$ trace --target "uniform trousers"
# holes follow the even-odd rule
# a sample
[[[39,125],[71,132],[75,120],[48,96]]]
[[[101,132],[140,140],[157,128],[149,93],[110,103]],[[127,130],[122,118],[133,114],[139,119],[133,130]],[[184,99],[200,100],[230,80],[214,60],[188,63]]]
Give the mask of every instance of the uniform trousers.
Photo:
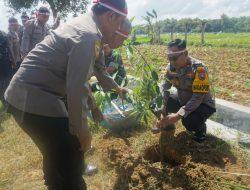
[[[191,113],[186,117],[182,119],[182,123],[185,128],[189,131],[197,133],[198,135],[206,133],[206,127],[205,123],[208,118],[214,113],[216,112],[216,109],[211,107],[207,105],[202,103],[196,110]],[[182,106],[178,100],[177,96],[175,95],[171,95],[168,100],[167,105],[167,112],[172,113],[176,113]]]
[[[79,141],[77,137],[70,134],[69,129],[69,125],[68,118],[63,118],[49,117],[41,116],[23,112],[8,104],[8,112],[12,114],[19,125],[30,137],[42,153],[43,159],[43,168],[45,183],[48,187],[49,190],[83,190],[87,189],[84,179],[82,178],[84,162],[84,154],[80,150],[80,145]]]

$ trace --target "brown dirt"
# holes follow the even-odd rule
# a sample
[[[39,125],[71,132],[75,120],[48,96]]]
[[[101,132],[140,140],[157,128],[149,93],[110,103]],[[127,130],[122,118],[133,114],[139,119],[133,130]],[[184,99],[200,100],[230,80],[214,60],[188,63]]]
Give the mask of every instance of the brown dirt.
[[[138,137],[129,135],[125,137],[121,136],[107,135],[103,137],[101,145],[102,155],[102,160],[107,164],[109,168],[115,168],[114,184],[113,189],[121,190],[164,189],[188,189],[192,190],[199,189],[231,189],[228,185],[228,181],[231,183],[250,187],[250,180],[246,177],[231,175],[232,174],[227,175],[219,172],[246,173],[250,174],[250,171],[245,161],[244,156],[240,154],[236,157],[232,152],[231,146],[225,142],[212,136],[209,136],[207,141],[201,144],[194,142],[189,135],[183,129],[175,132],[173,137],[168,136],[162,147],[163,156],[161,156],[161,151],[159,143],[153,143],[150,145],[144,147],[144,152],[142,153],[135,152],[132,143]],[[161,164],[161,158],[163,158],[165,164]],[[155,136],[154,139],[160,138],[159,136]]]

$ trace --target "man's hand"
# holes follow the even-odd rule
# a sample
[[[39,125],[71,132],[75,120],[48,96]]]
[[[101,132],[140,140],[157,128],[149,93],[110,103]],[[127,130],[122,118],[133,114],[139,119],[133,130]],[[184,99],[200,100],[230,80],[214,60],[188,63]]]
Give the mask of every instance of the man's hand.
[[[97,107],[93,109],[92,108],[91,112],[93,119],[95,123],[98,123],[104,120],[104,117],[102,113],[98,107]]]
[[[128,94],[128,89],[120,87],[117,89],[116,90],[116,91],[121,99],[125,99],[126,97],[127,92]]]
[[[106,68],[106,71],[109,73],[114,73],[117,69],[114,67],[110,66]]]
[[[176,114],[171,114],[162,118],[157,124],[156,126],[161,129],[166,127],[167,126],[174,124],[180,120],[181,118],[181,116],[179,114],[175,113]]]
[[[80,144],[81,148],[80,146],[80,151],[84,152],[84,153],[88,151],[91,147],[91,143],[92,139],[91,133],[87,127],[82,127],[79,131],[78,137]]]

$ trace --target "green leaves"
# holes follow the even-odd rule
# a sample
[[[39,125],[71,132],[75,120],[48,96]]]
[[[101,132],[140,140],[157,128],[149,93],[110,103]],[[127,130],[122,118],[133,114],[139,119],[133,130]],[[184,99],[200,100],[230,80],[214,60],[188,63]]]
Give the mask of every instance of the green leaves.
[[[133,54],[133,50],[131,46],[129,45],[126,47],[126,51],[128,59],[131,61]]]
[[[154,18],[156,17],[151,13],[147,11],[146,13],[149,17]]]
[[[24,9],[31,9],[35,7],[40,3],[42,2],[43,3],[47,2],[49,4],[53,14],[53,16],[56,16],[58,12],[59,13],[60,13],[62,17],[66,17],[69,13],[78,13],[80,14],[86,11],[87,6],[89,2],[90,1],[82,0],[81,1],[75,0],[6,0],[10,7],[14,9],[15,11],[20,12]]]
[[[137,47],[132,45],[133,44],[129,44],[127,47],[127,52],[129,52],[132,57],[131,57],[130,61],[133,68],[136,72],[137,76],[141,79],[139,83],[136,87],[132,89],[133,93],[131,94],[132,98],[131,99],[133,103],[132,103],[135,109],[136,113],[138,113],[138,118],[141,122],[146,124],[147,126],[151,120],[148,119],[153,116],[152,112],[156,107],[158,108],[162,107],[163,103],[163,98],[161,94],[159,84],[158,86],[159,78],[159,77],[155,69],[153,64],[149,62],[148,61],[144,55],[145,55],[145,53],[140,51]]]
[[[154,15],[156,19],[158,16],[155,10],[153,8],[152,12]]]
[[[161,95],[159,96],[155,99],[156,104],[158,108],[162,107],[163,103],[163,97]]]
[[[153,71],[152,70],[151,75],[153,79],[153,80],[158,81],[159,79],[158,75],[156,71]]]

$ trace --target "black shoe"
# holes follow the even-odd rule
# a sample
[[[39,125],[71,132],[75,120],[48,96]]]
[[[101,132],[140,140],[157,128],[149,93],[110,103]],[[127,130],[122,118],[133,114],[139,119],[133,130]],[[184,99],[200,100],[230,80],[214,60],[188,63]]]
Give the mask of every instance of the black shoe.
[[[153,134],[157,134],[161,132],[161,130],[159,128],[155,127],[151,129],[151,131]]]
[[[206,134],[205,134],[202,132],[196,132],[193,137],[192,139],[197,142],[200,143],[204,142],[206,139]]]
[[[207,127],[205,123],[203,125],[202,123],[201,130],[203,133],[204,134],[208,133],[207,132]]]

